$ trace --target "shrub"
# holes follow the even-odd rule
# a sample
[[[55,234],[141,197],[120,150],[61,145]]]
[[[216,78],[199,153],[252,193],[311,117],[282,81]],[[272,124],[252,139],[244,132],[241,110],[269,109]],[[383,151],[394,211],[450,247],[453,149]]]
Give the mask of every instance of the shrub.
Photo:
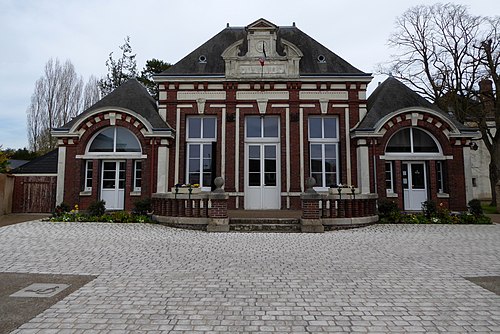
[[[381,224],[382,223],[396,223],[400,222],[401,218],[401,214],[400,210],[396,202],[390,200],[384,199],[385,200],[380,200],[378,203],[378,211]]]
[[[146,215],[149,213],[147,212],[151,212],[151,208],[152,202],[150,198],[144,198],[134,202],[134,206],[133,213],[139,215]]]
[[[62,203],[56,206],[52,215],[54,217],[58,217],[62,215],[71,211],[71,208],[67,203],[63,202]]]
[[[437,215],[437,206],[435,202],[428,200],[422,203],[422,210],[426,218],[427,217],[429,219]]]
[[[87,210],[87,214],[90,216],[100,216],[104,215],[106,209],[105,208],[105,201],[103,200],[99,200],[101,201],[95,201],[90,204]]]
[[[483,216],[483,210],[481,204],[481,203],[478,199],[474,199],[468,202],[468,208],[470,213],[475,216]]]

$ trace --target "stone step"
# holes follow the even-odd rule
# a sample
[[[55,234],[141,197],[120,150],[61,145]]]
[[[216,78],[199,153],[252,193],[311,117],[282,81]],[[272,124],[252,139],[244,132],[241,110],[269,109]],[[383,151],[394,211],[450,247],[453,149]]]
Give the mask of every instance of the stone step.
[[[245,232],[300,232],[301,228],[299,219],[291,218],[231,218],[229,225],[230,231]]]

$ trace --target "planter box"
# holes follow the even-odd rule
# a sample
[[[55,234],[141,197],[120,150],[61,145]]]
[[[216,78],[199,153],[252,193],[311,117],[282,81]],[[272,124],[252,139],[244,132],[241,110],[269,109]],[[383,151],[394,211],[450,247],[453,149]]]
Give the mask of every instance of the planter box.
[[[179,187],[178,190],[178,194],[189,194],[189,188],[183,187]],[[198,194],[201,192],[201,188],[191,188],[192,191],[191,194]],[[175,194],[176,193],[176,189],[177,188],[173,187],[171,188],[171,192]]]

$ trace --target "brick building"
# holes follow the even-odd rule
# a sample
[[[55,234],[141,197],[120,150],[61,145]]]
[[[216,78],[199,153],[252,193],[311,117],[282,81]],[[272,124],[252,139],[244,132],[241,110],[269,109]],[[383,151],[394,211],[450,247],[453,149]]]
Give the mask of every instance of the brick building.
[[[59,139],[59,154],[57,200],[86,207],[93,200],[104,199],[108,209],[131,209],[134,199],[170,192],[176,184],[199,184],[202,191],[214,189],[214,178],[221,175],[225,179],[224,189],[229,195],[229,209],[301,209],[300,195],[306,190],[305,179],[311,176],[316,180],[315,191],[328,192],[340,185],[353,187],[356,193],[395,198],[405,210],[420,209],[420,203],[426,199],[443,200],[452,209],[464,209],[469,191],[467,175],[469,140],[475,134],[392,78],[382,84],[368,100],[365,92],[372,76],[356,68],[296,27],[280,27],[261,19],[245,27],[229,26],[155,78],[159,86],[159,100],[155,102],[135,79],[127,82],[66,125],[52,132]]]

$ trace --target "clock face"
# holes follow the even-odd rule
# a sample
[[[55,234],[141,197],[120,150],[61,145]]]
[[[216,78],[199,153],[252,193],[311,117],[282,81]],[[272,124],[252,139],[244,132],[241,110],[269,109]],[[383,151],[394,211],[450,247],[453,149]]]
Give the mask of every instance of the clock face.
[[[259,52],[263,52],[265,50],[267,51],[268,50],[268,46],[266,42],[264,41],[258,41],[255,47],[255,49]]]

